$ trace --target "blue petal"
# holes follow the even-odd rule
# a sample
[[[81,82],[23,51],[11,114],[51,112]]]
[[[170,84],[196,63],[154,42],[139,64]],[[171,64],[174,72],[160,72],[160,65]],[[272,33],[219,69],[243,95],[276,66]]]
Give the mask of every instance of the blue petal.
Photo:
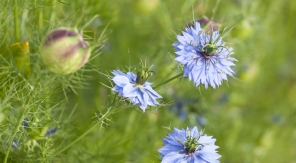
[[[187,163],[186,159],[185,158],[185,154],[180,154],[177,152],[172,152],[164,156],[162,161],[160,162],[163,163]]]
[[[139,96],[140,93],[138,88],[129,83],[130,84],[124,85],[126,86],[122,88],[124,89],[122,90],[124,98],[125,97],[134,97]]]
[[[114,78],[112,79],[115,84],[121,87],[123,87],[127,84],[130,84],[129,79],[125,76],[114,76],[116,77],[112,77]]]
[[[170,144],[166,144],[166,145],[159,149],[158,152],[162,154],[162,155],[166,155],[171,152],[176,151],[183,151],[184,150],[183,147],[179,146],[177,146]]]
[[[125,76],[125,74],[119,70],[115,70],[111,72],[116,76],[120,75],[121,76]]]
[[[112,73],[117,76],[112,77],[113,82],[114,80],[115,86],[112,90],[119,93],[120,96],[124,97],[129,98],[131,102],[135,105],[139,106],[144,112],[148,105],[153,106],[160,104],[155,100],[158,98],[162,98],[157,92],[153,90],[151,86],[149,86],[153,83],[146,82],[141,86],[136,86],[135,82],[137,77],[135,73],[129,72],[125,74],[118,70],[114,70]]]

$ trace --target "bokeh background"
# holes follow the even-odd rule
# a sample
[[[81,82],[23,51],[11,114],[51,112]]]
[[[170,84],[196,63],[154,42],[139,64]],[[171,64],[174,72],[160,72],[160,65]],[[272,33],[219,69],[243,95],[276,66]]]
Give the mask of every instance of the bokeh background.
[[[174,49],[172,45],[176,41],[176,34],[180,34],[186,25],[194,20],[207,17],[219,24],[220,30],[235,27],[223,38],[229,47],[235,48],[233,57],[239,60],[233,68],[236,73],[235,77],[231,78],[217,89],[198,87],[186,79],[176,80],[157,88],[157,92],[163,96],[162,102],[165,106],[149,109],[144,113],[138,109],[124,108],[110,118],[103,127],[96,129],[57,158],[62,162],[104,162],[145,163],[160,162],[159,155],[156,150],[163,146],[162,139],[174,128],[183,128],[197,126],[207,134],[217,139],[216,144],[220,147],[217,152],[222,155],[221,162],[230,163],[296,163],[296,70],[295,66],[296,60],[296,1],[286,0],[258,0],[254,1],[244,0],[146,0],[79,0],[75,1],[66,0],[62,1],[23,1],[15,2],[19,9],[19,18],[24,21],[19,24],[20,36],[19,40],[14,39],[13,29],[7,29],[0,24],[0,31],[10,30],[12,34],[8,36],[7,42],[29,41],[32,53],[37,53],[40,42],[48,30],[60,26],[71,26],[77,23],[78,30],[95,15],[100,15],[86,29],[85,35],[98,36],[106,29],[104,36],[106,40],[99,56],[90,61],[89,65],[93,65],[96,69],[86,73],[88,77],[84,79],[87,84],[82,88],[78,88],[73,91],[68,92],[68,101],[65,106],[65,115],[72,115],[68,121],[72,123],[60,122],[52,148],[63,139],[70,141],[82,133],[91,126],[96,113],[105,111],[108,96],[112,91],[101,83],[110,85],[109,81],[102,73],[109,73],[117,68],[126,71],[135,67],[142,61],[146,61],[148,66],[153,65],[152,70],[156,72],[148,81],[156,84],[162,82],[178,73],[178,65],[174,60]],[[1,21],[13,25],[13,22],[7,22],[11,16],[13,9],[8,6],[2,12]],[[65,133],[69,134],[66,138]]]

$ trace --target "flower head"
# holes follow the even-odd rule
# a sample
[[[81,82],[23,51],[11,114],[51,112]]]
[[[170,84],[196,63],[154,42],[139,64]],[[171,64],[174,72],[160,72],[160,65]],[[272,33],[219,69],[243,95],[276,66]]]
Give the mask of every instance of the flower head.
[[[119,93],[120,96],[123,97],[130,99],[130,100],[133,104],[139,106],[144,112],[148,105],[151,106],[155,106],[159,104],[156,100],[158,98],[162,98],[158,93],[154,91],[151,87],[152,83],[147,82],[147,78],[151,75],[149,75],[149,71],[144,70],[146,69],[141,69],[137,74],[137,75],[132,72],[129,72],[126,74],[118,70],[111,72],[115,75],[112,79],[115,84],[115,86],[112,90]]]
[[[178,62],[184,65],[184,72],[183,76],[189,78],[189,80],[193,81],[196,86],[203,84],[207,88],[210,84],[214,89],[215,87],[221,85],[223,80],[227,80],[227,75],[233,76],[234,72],[230,67],[235,65],[233,62],[237,60],[229,56],[233,54],[232,49],[224,46],[224,42],[222,42],[222,37],[219,33],[219,31],[216,31],[208,33],[203,30],[198,22],[196,22],[194,27],[189,26],[184,29],[186,30],[182,32],[182,36],[177,35],[178,42],[173,44],[176,50],[177,57],[174,59]]]
[[[219,146],[214,145],[216,139],[213,139],[212,136],[203,135],[202,131],[198,131],[197,127],[193,127],[195,128],[183,130],[185,129],[180,130],[175,128],[173,133],[170,133],[167,137],[163,139],[165,146],[157,151],[162,154],[161,159],[162,157],[162,163],[169,163],[173,162],[184,163],[219,163],[219,158],[221,157],[216,150]]]
[[[90,55],[91,50],[89,45],[83,38],[81,33],[77,29],[73,29],[62,27],[60,27],[48,33],[43,42],[40,53],[42,61],[47,67],[51,71],[58,74],[69,74],[78,70],[87,62]]]
[[[14,139],[11,145],[12,148],[15,149],[19,149],[20,142],[19,141]],[[8,141],[4,147],[6,149],[8,146]]]
[[[45,134],[45,136],[49,136],[53,134],[57,131],[57,128],[55,127],[51,127],[50,129],[49,127]]]

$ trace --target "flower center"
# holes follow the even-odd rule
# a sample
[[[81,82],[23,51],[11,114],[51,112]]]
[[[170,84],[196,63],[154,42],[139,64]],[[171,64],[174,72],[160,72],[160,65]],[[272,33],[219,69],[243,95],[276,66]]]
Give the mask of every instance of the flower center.
[[[203,46],[202,50],[204,53],[206,57],[213,55],[214,55],[219,47],[214,44],[205,44],[207,45]]]
[[[135,84],[135,87],[140,88],[144,86],[140,84]]]
[[[186,142],[185,141],[185,146],[184,148],[186,152],[187,155],[194,153],[196,149],[199,145],[197,139],[195,138],[191,138],[193,137],[188,136]]]
[[[151,75],[152,77],[153,72],[148,70],[149,69],[143,68],[141,69],[140,70],[137,74],[136,83],[136,85],[137,87],[142,86],[147,80]]]

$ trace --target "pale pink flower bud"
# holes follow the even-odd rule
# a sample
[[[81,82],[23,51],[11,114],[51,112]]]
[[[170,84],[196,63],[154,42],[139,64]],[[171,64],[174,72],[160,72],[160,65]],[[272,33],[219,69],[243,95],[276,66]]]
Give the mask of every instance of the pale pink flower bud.
[[[88,60],[90,55],[91,50],[89,44],[84,40],[82,35],[77,29],[73,29],[64,27],[60,27],[49,32],[46,37],[41,47],[40,55],[43,62],[47,67],[51,71],[57,74],[69,74],[76,71],[82,67]]]

